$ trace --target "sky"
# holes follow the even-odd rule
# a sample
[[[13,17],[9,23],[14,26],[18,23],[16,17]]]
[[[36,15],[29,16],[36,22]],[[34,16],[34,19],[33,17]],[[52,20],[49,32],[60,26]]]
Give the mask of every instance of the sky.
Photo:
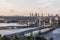
[[[60,14],[60,0],[0,0],[0,15],[9,16],[17,15],[24,16],[28,16],[30,12],[31,13],[35,13],[33,14],[38,13],[39,13],[40,16],[43,12],[44,15],[52,14],[55,15],[56,14]]]

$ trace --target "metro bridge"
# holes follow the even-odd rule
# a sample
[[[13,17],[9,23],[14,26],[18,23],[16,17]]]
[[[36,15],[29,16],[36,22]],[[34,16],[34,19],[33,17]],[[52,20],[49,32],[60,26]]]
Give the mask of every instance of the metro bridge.
[[[32,35],[32,32],[39,30],[39,32],[42,32],[42,29],[44,33],[45,31],[46,30],[47,31],[48,29],[48,31],[52,29],[51,26],[52,25],[44,27],[39,27],[29,28],[17,29],[13,29],[9,30],[11,29],[4,30],[0,30],[0,35],[3,36],[9,36],[10,37],[16,35],[23,36],[28,33],[31,33]],[[45,30],[43,30],[44,28]]]

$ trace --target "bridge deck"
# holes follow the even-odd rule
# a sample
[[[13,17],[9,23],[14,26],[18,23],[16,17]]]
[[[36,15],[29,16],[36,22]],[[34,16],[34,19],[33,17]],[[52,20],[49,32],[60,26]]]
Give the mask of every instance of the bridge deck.
[[[4,35],[8,36],[20,34],[22,36],[24,34],[31,32],[38,30],[40,30],[46,28],[50,28],[48,27],[44,27],[44,28],[39,27],[35,27],[33,28],[29,28],[17,29],[13,29],[9,30],[11,29],[4,30],[0,30],[0,33],[3,37]]]

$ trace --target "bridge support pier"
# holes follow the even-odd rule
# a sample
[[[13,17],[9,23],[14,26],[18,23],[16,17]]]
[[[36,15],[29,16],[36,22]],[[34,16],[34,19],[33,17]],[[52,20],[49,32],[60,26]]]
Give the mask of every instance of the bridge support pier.
[[[24,37],[20,37],[20,40],[24,40]]]
[[[33,34],[34,33],[30,32],[30,36],[33,36]]]
[[[30,34],[31,40],[33,40],[33,32],[30,32]]]
[[[42,34],[41,33],[41,30],[40,29],[38,35]]]

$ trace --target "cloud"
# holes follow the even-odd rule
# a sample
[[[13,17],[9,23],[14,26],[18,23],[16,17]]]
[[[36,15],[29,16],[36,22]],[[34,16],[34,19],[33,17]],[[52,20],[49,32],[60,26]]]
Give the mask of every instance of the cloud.
[[[4,7],[19,7],[17,6],[22,7],[48,7],[46,6],[51,7],[60,7],[60,0],[0,0],[0,5]]]
[[[60,7],[60,0],[55,0],[51,1],[51,6],[54,7]]]
[[[59,12],[60,8],[60,0],[0,0],[0,12],[2,8],[5,12],[6,9],[10,10],[8,9],[16,9],[15,12],[17,11],[17,14],[19,12],[20,13],[21,12],[22,13],[35,12],[41,12],[37,9],[40,8],[42,12],[42,9],[46,14],[46,12],[50,13],[48,12],[54,13],[55,11],[55,13]],[[28,11],[29,12],[27,12],[27,11]],[[13,12],[13,14],[14,14],[14,13]]]
[[[56,7],[56,8],[60,7],[60,0],[48,0],[44,1],[44,0],[41,2],[40,0],[40,4],[42,5],[39,6],[46,7],[52,7],[52,8]]]
[[[18,7],[26,8],[24,7],[29,8],[32,7],[30,8],[39,7],[60,7],[59,3],[60,5],[60,0],[0,0],[0,5],[4,7],[12,8],[16,7],[14,8],[20,8]]]
[[[6,0],[0,0],[0,9],[6,9],[13,8],[15,5],[12,3],[6,2]]]

